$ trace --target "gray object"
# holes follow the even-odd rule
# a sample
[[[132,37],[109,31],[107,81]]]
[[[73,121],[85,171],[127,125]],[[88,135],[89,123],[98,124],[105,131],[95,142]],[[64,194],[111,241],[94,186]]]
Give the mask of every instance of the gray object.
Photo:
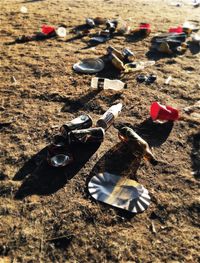
[[[84,73],[95,73],[99,72],[103,69],[105,65],[103,60],[98,58],[93,58],[89,59],[85,59],[73,65],[73,69],[77,72]]]
[[[50,158],[49,162],[52,166],[57,167],[63,167],[70,163],[71,161],[69,156],[67,155],[61,154],[57,154],[59,155],[56,155],[51,158]]]
[[[88,189],[92,197],[97,200],[122,209],[127,210],[133,213],[138,213],[142,212],[147,209],[150,203],[150,197],[148,193],[148,190],[141,185],[137,182],[133,180],[113,174],[106,172],[100,173],[92,177],[88,185]]]

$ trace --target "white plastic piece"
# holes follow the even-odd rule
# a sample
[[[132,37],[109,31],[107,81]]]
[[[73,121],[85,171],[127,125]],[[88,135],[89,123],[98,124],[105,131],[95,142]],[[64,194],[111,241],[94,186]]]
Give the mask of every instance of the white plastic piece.
[[[56,29],[56,33],[58,36],[63,38],[66,37],[67,33],[66,28],[64,27],[59,27]]]
[[[24,14],[27,13],[28,13],[28,9],[24,6],[23,5],[20,9],[20,12]]]
[[[102,78],[94,77],[93,79],[92,77],[91,83],[91,87],[95,89],[101,90],[106,89],[104,90],[109,89],[117,91],[123,90],[121,89],[125,88],[126,84],[119,80],[111,80],[106,78]]]
[[[172,77],[170,75],[165,81],[164,85],[165,83],[165,85],[169,85],[169,84],[172,79]]]

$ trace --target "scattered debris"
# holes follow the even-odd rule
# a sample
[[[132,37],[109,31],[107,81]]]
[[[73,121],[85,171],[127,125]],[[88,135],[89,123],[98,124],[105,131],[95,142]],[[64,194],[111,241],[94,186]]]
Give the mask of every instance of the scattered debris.
[[[173,76],[169,76],[165,81],[164,83],[165,85],[169,85],[170,81],[171,83],[172,77]]]
[[[63,167],[73,162],[73,157],[68,148],[66,139],[63,136],[57,135],[55,136],[54,136],[52,144],[49,145],[48,149],[47,160],[50,165],[56,167]]]
[[[69,145],[71,145],[79,143],[99,143],[103,142],[105,136],[105,132],[103,128],[99,127],[94,127],[96,128],[91,128],[78,130],[74,130],[70,132],[69,131],[68,137],[68,141]]]
[[[152,232],[155,234],[157,233],[154,222],[152,220],[151,222],[151,227],[150,227]]]
[[[122,109],[122,103],[118,103],[118,104],[111,106],[103,115],[97,122],[97,126],[100,127],[104,128],[106,130],[109,128],[114,121],[117,116],[118,116]]]
[[[17,83],[17,81],[15,77],[13,75],[11,78],[12,83],[16,85]]]
[[[137,82],[141,83],[145,82],[147,84],[151,84],[155,82],[157,78],[158,77],[154,74],[144,75],[145,74],[141,74],[136,77]]]
[[[138,135],[134,130],[126,126],[119,129],[118,136],[122,142],[126,143],[128,147],[132,150],[134,156],[139,159],[143,158],[147,160],[153,165],[157,165],[158,161],[155,158],[147,142]]]
[[[60,129],[61,134],[67,139],[68,133],[71,131],[76,130],[89,128],[91,127],[93,122],[91,117],[87,114],[84,114],[64,124]]]
[[[109,89],[117,91],[119,91],[127,87],[127,85],[121,81],[119,80],[112,80],[105,78],[100,78],[94,77],[93,79],[92,77],[91,83],[91,87],[94,89],[100,90]]]
[[[28,13],[28,11],[27,7],[23,6],[20,8],[20,12],[24,14]]]
[[[66,37],[67,33],[67,31],[65,27],[58,27],[56,30],[56,32],[57,36],[62,38]]]
[[[106,172],[100,173],[91,178],[88,185],[88,189],[92,197],[97,200],[113,206],[119,208],[126,210],[133,213],[140,213],[147,209],[150,203],[150,197],[147,189],[137,182],[133,180],[113,174]]]
[[[146,68],[147,67],[153,66],[155,63],[155,61],[154,61],[148,60],[150,61],[141,61],[129,63],[125,64],[124,69],[125,67],[125,73],[140,71]]]
[[[150,113],[151,117],[153,121],[173,121],[178,120],[180,116],[179,115],[179,111],[176,109],[170,106],[166,106],[162,105],[161,104],[157,102],[153,102],[151,106]]]
[[[200,45],[200,35],[196,34],[194,34],[190,37],[192,37],[192,43],[194,43]]]
[[[93,58],[89,59],[85,59],[73,65],[73,69],[77,72],[82,73],[95,73],[99,72],[103,70],[105,65],[103,60],[99,58]]]

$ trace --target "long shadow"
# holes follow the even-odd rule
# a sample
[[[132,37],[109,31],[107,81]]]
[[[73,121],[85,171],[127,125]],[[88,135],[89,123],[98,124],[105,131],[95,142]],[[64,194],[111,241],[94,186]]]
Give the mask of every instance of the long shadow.
[[[170,134],[172,130],[174,123],[173,121],[169,121],[164,123],[157,123],[153,122],[151,118],[150,118],[141,123],[140,125],[136,126],[136,131],[140,134],[142,134],[142,136],[148,143],[150,147],[158,147],[160,146],[166,141]]]
[[[86,109],[87,107],[87,103],[95,97],[100,91],[98,90],[93,90],[78,98],[74,98],[74,99],[70,101],[68,100],[66,104],[62,107],[61,111],[64,112],[72,112],[77,111],[81,109]]]
[[[114,79],[118,79],[120,77],[121,73],[121,71],[115,68],[112,64],[106,57],[102,57],[102,58],[105,62],[105,66],[103,70],[97,73],[97,77],[104,78]]]
[[[192,141],[192,149],[191,153],[190,157],[191,155],[192,164],[192,168],[194,172],[194,174],[193,172],[195,178],[199,180],[200,180],[200,133],[196,133],[198,134],[192,135],[194,136],[187,138]]]
[[[35,34],[35,38],[20,42],[19,43],[17,39],[16,39],[13,41],[4,43],[4,45],[11,45],[20,44],[24,44],[30,42],[37,41],[35,42],[40,42],[44,41],[48,39],[52,39],[54,38],[55,40],[56,36],[55,34],[49,35],[45,35],[39,32],[40,33],[37,33]]]
[[[79,25],[72,28],[74,29],[70,30],[70,34],[76,34],[76,35],[72,37],[67,39],[67,40],[64,41],[67,42],[73,42],[73,41],[81,39],[87,35],[84,35],[83,32],[85,31],[89,31],[91,28],[86,24],[81,24],[83,25]],[[81,34],[77,35],[77,33],[78,32]]]
[[[22,199],[26,197],[34,194],[41,195],[48,195],[54,193],[60,189],[73,177],[74,177],[90,158],[97,150],[101,144],[94,144],[88,145],[89,144],[78,145],[70,150],[74,159],[73,163],[65,167],[61,168],[56,168],[52,167],[47,163],[46,158],[47,148],[45,148],[37,154],[20,169],[14,177],[14,180],[21,180],[25,178],[22,183],[22,184],[16,193],[15,198],[18,199]],[[38,158],[39,161],[37,165],[35,161]]]
[[[135,34],[136,35],[132,34],[134,35],[128,35],[126,38],[126,42],[130,42],[135,43],[143,40],[147,38],[146,36],[141,36],[138,34],[139,35]]]
[[[122,126],[127,126],[131,128],[139,134],[143,139],[147,141],[150,147],[158,147],[164,143],[167,140],[168,136],[169,136],[174,124],[172,121],[170,121],[163,123],[157,123],[153,122],[151,118],[150,118],[138,125],[132,125],[129,123],[116,123],[115,126],[116,128],[120,128]]]
[[[149,60],[153,60],[157,61],[164,58],[173,58],[177,56],[178,55],[174,54],[169,55],[171,54],[167,54],[160,52],[157,51],[153,49],[151,50],[150,50],[145,54],[146,56]]]
[[[13,179],[15,181],[20,181],[27,177],[35,171],[43,162],[47,155],[47,147],[45,147],[39,152],[30,158],[19,170],[15,175]]]
[[[86,184],[87,185],[93,176],[99,173],[107,172],[129,178],[135,180],[137,180],[137,171],[140,165],[141,159],[142,158],[135,158],[134,156],[127,146],[120,142],[103,155],[100,160],[96,163],[87,179]],[[118,215],[126,218],[129,219],[135,216],[136,215],[126,210],[114,207],[116,210]],[[90,195],[86,186],[86,191],[88,195],[89,197]],[[109,207],[111,206],[105,203],[101,203],[104,205]],[[90,198],[96,202],[98,201],[92,197]]]
[[[78,25],[74,27],[73,26],[73,30],[74,32],[78,31],[82,31],[87,30],[92,28],[88,25],[86,24],[80,24],[82,25]]]
[[[92,48],[92,47],[96,47],[103,44],[108,43],[108,41],[112,40],[115,36],[115,34],[112,34],[107,38],[104,40],[106,41],[100,42],[90,40],[93,38],[91,37],[96,37],[99,35],[96,33],[89,36],[92,38],[88,41],[84,43],[88,44],[87,45],[87,46],[82,48],[82,50],[86,50]]]
[[[189,48],[190,52],[194,55],[199,53],[200,51],[200,45],[196,43],[190,42],[188,42],[189,46]]]

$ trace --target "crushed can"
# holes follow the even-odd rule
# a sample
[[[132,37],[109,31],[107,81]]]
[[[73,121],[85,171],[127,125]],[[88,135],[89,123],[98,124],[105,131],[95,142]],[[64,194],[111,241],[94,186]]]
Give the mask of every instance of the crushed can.
[[[75,130],[89,128],[91,127],[93,122],[92,123],[92,118],[88,115],[86,114],[84,114],[64,124],[60,129],[62,135],[66,138],[67,138],[69,132],[73,130]]]
[[[68,142],[70,145],[74,143],[98,143],[103,141],[104,140],[105,132],[103,128],[99,127],[95,128],[93,128],[78,130],[76,130],[69,132],[68,137]]]

